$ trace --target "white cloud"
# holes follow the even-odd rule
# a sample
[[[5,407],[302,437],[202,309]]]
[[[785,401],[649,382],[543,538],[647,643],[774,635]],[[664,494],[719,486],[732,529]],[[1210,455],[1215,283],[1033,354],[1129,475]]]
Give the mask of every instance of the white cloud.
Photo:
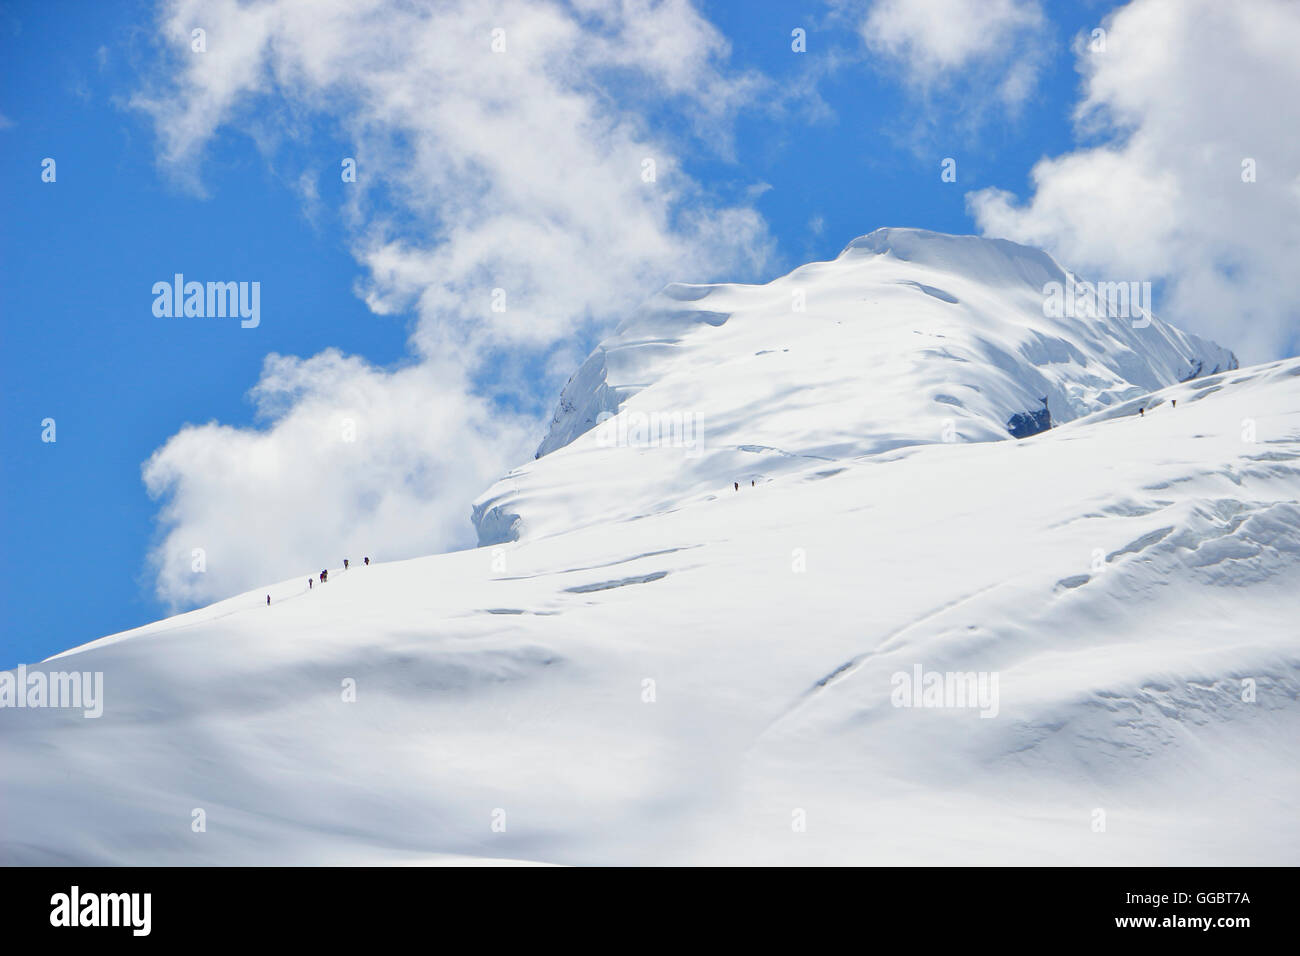
[[[174,69],[134,102],[154,117],[163,166],[197,187],[203,153],[223,125],[245,129],[272,153],[285,123],[330,120],[353,143],[358,175],[348,209],[354,253],[364,270],[357,291],[376,312],[416,311],[411,367],[393,374],[329,353],[310,360],[270,360],[254,395],[268,420],[257,430],[208,425],[181,431],[146,464],[146,483],[162,500],[162,541],[154,553],[160,597],[175,602],[199,601],[338,559],[344,545],[397,558],[467,543],[469,502],[498,471],[513,464],[536,417],[491,411],[494,393],[535,403],[541,397],[515,373],[526,357],[569,356],[576,335],[619,316],[664,281],[750,274],[770,253],[766,226],[752,208],[720,206],[681,170],[680,155],[688,140],[727,156],[733,113],[757,94],[758,79],[726,68],[727,43],[685,0],[514,0],[397,4],[368,0],[276,0],[255,4],[177,0],[166,5],[161,27]],[[329,426],[357,404],[366,408],[366,455],[329,438]],[[190,573],[190,548],[209,548],[208,574]],[[191,29],[206,30],[206,53],[190,52]],[[492,310],[494,289],[505,290],[505,311]],[[314,179],[293,176],[308,201]],[[504,52],[493,52],[493,30],[503,30]]]
[[[1044,48],[1041,37],[1045,22],[1038,0],[874,0],[859,27],[869,49],[901,67],[907,83],[927,93],[951,87],[959,81],[986,96],[990,91],[1005,105],[1014,106],[1024,101],[1033,91]]]
[[[464,504],[498,476],[502,461],[526,455],[533,437],[520,423],[494,414],[487,402],[471,393],[455,368],[425,362],[393,372],[379,370],[354,357],[328,351],[306,360],[270,355],[253,396],[270,428],[242,429],[213,423],[186,427],[155,452],[142,470],[149,494],[166,500],[159,518],[165,533],[151,555],[159,596],[179,607],[297,574],[338,566],[344,557],[399,558],[429,552],[431,543],[450,548],[474,544]],[[206,568],[196,573],[193,550],[202,549]]]
[[[1049,248],[1072,267],[1095,278],[1165,280],[1167,289],[1155,310],[1165,318],[1233,348],[1244,361],[1260,361],[1296,350],[1300,325],[1294,266],[1300,259],[1300,141],[1293,133],[1300,123],[1300,57],[1300,5],[1279,0],[1227,5],[1209,0],[1137,0],[1108,17],[1105,52],[1093,52],[1082,42],[1076,45],[1087,87],[1075,116],[1080,132],[1094,144],[1038,163],[1032,172],[1034,194],[1021,206],[1005,190],[984,190],[968,195],[968,205],[983,232]],[[1257,182],[1242,182],[1243,160],[1255,161]]]

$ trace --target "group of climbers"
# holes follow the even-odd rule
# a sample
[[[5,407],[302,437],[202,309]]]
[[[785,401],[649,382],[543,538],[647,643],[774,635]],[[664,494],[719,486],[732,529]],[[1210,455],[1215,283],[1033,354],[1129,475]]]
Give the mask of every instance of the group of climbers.
[[[319,574],[319,582],[326,583],[328,579],[328,569],[324,569]],[[348,569],[350,565],[349,559],[343,558],[343,565],[344,571]],[[370,565],[370,560],[367,555],[363,560],[366,566]],[[308,581],[309,591],[313,585],[313,579],[309,577]]]
[[[320,583],[325,583],[328,579],[328,569],[323,569],[319,574],[318,578]],[[309,590],[312,590],[316,579],[310,576],[307,580]],[[349,559],[345,558],[343,561],[343,566],[345,570],[349,568]],[[365,565],[369,566],[370,560],[367,555],[363,560]],[[269,607],[271,600],[269,593],[266,597],[266,602]]]

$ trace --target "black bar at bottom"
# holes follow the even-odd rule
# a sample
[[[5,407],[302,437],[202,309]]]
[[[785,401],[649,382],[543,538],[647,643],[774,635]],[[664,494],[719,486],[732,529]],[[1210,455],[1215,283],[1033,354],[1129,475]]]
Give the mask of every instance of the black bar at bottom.
[[[1294,938],[1293,870],[1277,868],[1060,868],[617,870],[596,873],[586,870],[471,868],[15,868],[4,871],[0,906],[7,939],[75,937],[78,944],[110,940],[215,943],[282,940],[332,945],[405,931],[451,947],[464,931],[480,943],[500,944],[512,938],[533,946],[594,938],[598,926],[606,943],[682,939],[681,934],[771,944],[770,934],[793,935],[811,946],[848,936],[866,949],[899,934],[919,945],[945,942],[1123,940],[1149,945],[1202,939],[1220,945]]]

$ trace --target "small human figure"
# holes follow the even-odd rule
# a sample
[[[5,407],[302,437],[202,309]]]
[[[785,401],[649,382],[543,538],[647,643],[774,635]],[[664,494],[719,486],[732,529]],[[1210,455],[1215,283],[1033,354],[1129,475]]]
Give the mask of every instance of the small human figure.
[[[347,569],[349,565],[349,561],[345,558],[343,562],[344,569]]]
[[[314,584],[313,578],[309,576],[308,580],[309,590],[313,588]]]
[[[1171,399],[1171,404],[1172,408],[1176,408],[1176,399]]]
[[[323,569],[319,576],[320,583],[324,583],[327,581],[328,571]]]
[[[269,594],[266,597],[266,601],[268,607],[270,605],[271,601]]]
[[[1140,417],[1144,417],[1144,408],[1140,408],[1139,411]]]
[[[367,566],[369,565],[370,561],[368,556],[367,556],[365,557],[364,558],[364,565]]]
[[[738,482],[733,482],[735,492],[736,490],[737,492],[739,487]]]
[[[751,487],[755,487],[755,480],[751,480]]]

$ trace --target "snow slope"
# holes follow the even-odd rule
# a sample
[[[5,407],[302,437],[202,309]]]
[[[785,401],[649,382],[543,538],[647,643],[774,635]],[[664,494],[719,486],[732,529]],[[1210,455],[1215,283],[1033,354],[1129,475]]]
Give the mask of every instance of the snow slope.
[[[944,441],[994,441],[1060,424],[1185,379],[1238,367],[1233,354],[1148,316],[1127,317],[1047,318],[1044,287],[1080,284],[1043,252],[1011,242],[906,229],[882,229],[851,242],[835,261],[809,264],[766,285],[668,286],[597,348],[567,385],[537,459],[513,471],[476,501],[474,513],[480,544],[491,544],[674,507],[733,482],[765,481],[816,461],[838,462],[903,446]],[[602,415],[617,416],[598,429]]]
[[[767,389],[794,388],[770,408],[813,419],[791,456],[718,450],[767,462],[756,487],[674,485],[660,509],[625,501],[616,515],[593,519],[585,502],[640,470],[647,481],[709,460],[688,447],[591,447],[586,469],[563,464],[586,434],[527,466],[573,484],[536,498],[543,531],[489,548],[351,569],[308,591],[303,576],[66,652],[38,669],[103,671],[106,708],[97,720],[70,709],[0,709],[0,860],[11,863],[855,863],[1300,864],[1300,668],[1295,596],[1300,580],[1300,359],[1235,370],[1146,392],[1139,385],[1095,384],[1095,411],[1023,440],[995,440],[994,424],[1019,400],[1015,374],[949,408],[969,442],[915,438],[935,423],[928,392],[913,409],[886,369],[955,393],[959,384],[907,352],[881,357],[870,375],[829,328],[769,344],[810,358],[827,377],[768,374]],[[997,678],[996,707],[895,707],[898,674],[969,672]],[[1214,348],[1156,326],[1169,353],[1140,353],[1153,374],[1178,379],[1184,353],[1214,359]],[[707,364],[696,335],[743,334],[734,320],[682,335],[693,373]],[[1000,328],[991,306],[981,333],[943,325],[951,355]],[[1083,375],[1068,361],[1039,371],[1065,397]],[[717,350],[715,377],[741,389],[737,350]],[[958,298],[975,296],[948,259],[950,276],[925,282]],[[852,390],[879,434],[851,437]],[[885,407],[916,417],[891,430],[909,442],[890,443]],[[1091,352],[1087,374],[1107,382],[1103,358],[1114,346]],[[556,528],[561,501],[577,502],[574,528]],[[864,269],[883,255],[855,248],[845,254]],[[736,428],[799,430],[790,423],[737,423]],[[646,378],[625,409],[667,377]],[[932,295],[899,288],[925,310]],[[193,810],[205,811],[206,830],[192,830]],[[833,464],[806,453],[834,448]]]

